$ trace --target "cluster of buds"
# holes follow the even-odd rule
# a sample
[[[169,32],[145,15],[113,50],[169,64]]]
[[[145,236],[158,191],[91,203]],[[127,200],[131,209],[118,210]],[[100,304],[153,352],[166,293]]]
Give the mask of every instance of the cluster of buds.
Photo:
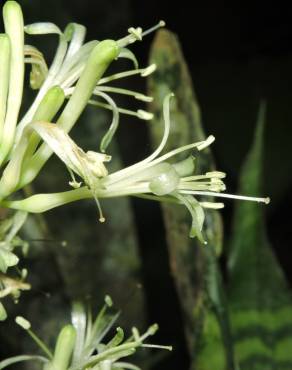
[[[115,103],[108,93],[118,93],[127,94],[144,101],[153,99],[140,93],[104,85],[121,77],[139,74],[144,77],[155,71],[155,64],[143,69],[139,69],[134,54],[124,47],[157,28],[163,26],[163,22],[143,33],[140,28],[129,28],[129,35],[119,40],[91,41],[84,44],[85,28],[77,24],[70,24],[63,33],[52,23],[38,23],[23,27],[22,13],[18,3],[9,0],[4,6],[4,22],[6,34],[0,37],[0,47],[1,84],[0,93],[0,165],[4,166],[0,182],[0,206],[34,213],[43,212],[70,202],[87,198],[95,198],[99,211],[99,221],[106,221],[99,202],[101,198],[124,196],[138,196],[163,201],[172,201],[186,206],[192,215],[191,237],[198,237],[201,242],[206,243],[202,234],[204,219],[204,208],[223,208],[223,203],[213,202],[213,197],[241,199],[268,203],[270,199],[239,196],[223,193],[225,186],[222,180],[225,176],[224,172],[214,171],[201,175],[195,174],[195,158],[189,154],[185,160],[174,164],[171,158],[182,152],[201,151],[216,139],[212,136],[203,141],[189,144],[162,155],[170,130],[170,101],[172,94],[165,97],[163,109],[164,117],[164,134],[158,148],[144,160],[111,174],[105,164],[111,159],[106,150],[117,128],[119,120],[119,113],[135,115],[143,119],[151,119],[152,115],[142,110],[134,112],[117,107]],[[91,151],[85,152],[70,138],[69,132],[88,103],[113,110],[113,117],[109,130],[101,140],[100,152]],[[21,200],[14,200],[11,195],[31,182],[37,175],[53,152],[65,163],[71,177],[69,185],[74,189],[58,193],[37,194]],[[48,69],[41,52],[31,46],[24,46],[23,36],[24,31],[30,34],[40,34],[57,33],[59,38],[59,44],[52,66]],[[34,102],[21,121],[17,123],[23,88],[24,63],[30,63],[32,67],[30,78],[32,88],[39,90]],[[134,70],[103,77],[104,73],[111,62],[120,57],[130,58],[136,66]],[[51,122],[59,111],[59,117],[55,123]],[[68,102],[60,113],[65,97]],[[96,97],[104,99],[106,103],[94,100]]]

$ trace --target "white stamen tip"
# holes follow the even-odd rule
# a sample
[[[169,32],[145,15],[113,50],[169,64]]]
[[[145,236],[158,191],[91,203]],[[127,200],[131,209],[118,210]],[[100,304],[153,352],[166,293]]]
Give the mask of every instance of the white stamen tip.
[[[69,181],[69,185],[75,189],[81,188],[80,187],[82,183],[83,182]]]
[[[99,220],[99,222],[103,223],[107,220],[103,217],[100,217]]]
[[[254,197],[248,196],[236,195],[225,193],[220,193],[209,191],[197,191],[181,190],[181,193],[188,194],[198,195],[205,196],[211,196],[225,198],[241,200],[246,201],[251,201],[255,202],[268,204],[270,202],[270,198],[264,198]]]
[[[136,94],[134,95],[135,99],[146,102],[151,102],[153,101],[153,97],[147,96],[143,94],[137,93],[139,94]]]
[[[154,344],[142,344],[142,347],[149,348],[163,349],[165,350],[172,351],[173,349],[173,347],[171,346],[156,345]]]
[[[162,20],[161,20],[158,22],[159,23],[150,28],[146,30],[142,33],[142,37],[143,37],[155,31],[160,28],[165,26],[165,22]]]
[[[216,209],[220,209],[224,208],[224,203],[208,202],[200,202],[200,204],[203,208]]]
[[[157,68],[156,64],[151,64],[142,71],[141,74],[142,77],[146,77],[153,73],[156,69]]]
[[[206,175],[208,177],[217,178],[219,179],[227,177],[225,176],[227,175],[223,172],[219,171],[210,171],[212,172],[207,172]]]
[[[139,109],[137,112],[138,119],[139,118],[145,120],[149,120],[153,119],[154,115],[152,113],[144,111],[144,110]]]
[[[198,148],[197,146],[198,150],[202,150],[209,146],[210,145],[215,141],[215,137],[212,135],[211,134],[208,138],[199,145],[198,144]]]
[[[32,327],[31,326],[30,322],[21,316],[17,316],[15,319],[15,322],[24,329],[27,330],[28,330]]]
[[[269,204],[270,202],[270,198],[268,197],[266,198],[265,198],[264,202],[265,204]]]

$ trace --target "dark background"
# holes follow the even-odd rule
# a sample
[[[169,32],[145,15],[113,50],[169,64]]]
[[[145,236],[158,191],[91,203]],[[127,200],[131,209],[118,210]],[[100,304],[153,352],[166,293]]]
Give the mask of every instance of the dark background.
[[[276,253],[291,283],[292,280],[291,257],[291,214],[292,196],[290,191],[292,183],[291,141],[292,125],[292,90],[292,36],[291,13],[281,5],[227,1],[181,1],[177,2],[153,1],[133,1],[53,0],[46,2],[39,0],[22,0],[26,23],[37,21],[51,21],[63,27],[69,22],[74,21],[86,25],[88,29],[88,39],[119,38],[125,35],[129,26],[149,27],[161,19],[165,20],[168,28],[178,35],[192,76],[194,85],[201,108],[205,132],[217,136],[213,148],[218,168],[228,173],[227,184],[229,193],[236,192],[237,182],[240,166],[251,143],[259,103],[261,99],[267,100],[267,119],[266,130],[264,194],[270,196],[272,200],[267,210],[268,232]],[[146,291],[149,321],[159,321],[163,329],[159,340],[168,344],[169,336],[176,335],[183,344],[183,337],[180,327],[179,311],[172,282],[168,275],[167,253],[165,247],[163,253],[155,256],[155,247],[145,250],[155,237],[156,245],[163,245],[162,219],[157,205],[133,201],[133,205],[140,242],[143,265],[143,281]],[[149,152],[150,147],[145,126],[140,123],[126,123],[119,133],[118,140],[125,163],[131,162]],[[132,47],[142,66],[147,64],[148,52],[153,35]],[[183,348],[167,368],[177,369],[178,363],[182,369],[187,362]],[[228,203],[223,213],[227,240],[229,232],[232,209],[232,203]],[[160,274],[158,283],[150,272],[154,257],[160,268]],[[170,293],[162,299],[169,308],[166,316],[161,300],[161,289]],[[51,38],[45,46],[48,50],[56,45]],[[132,137],[128,137],[124,131],[131,127]],[[166,330],[171,324],[174,330]]]

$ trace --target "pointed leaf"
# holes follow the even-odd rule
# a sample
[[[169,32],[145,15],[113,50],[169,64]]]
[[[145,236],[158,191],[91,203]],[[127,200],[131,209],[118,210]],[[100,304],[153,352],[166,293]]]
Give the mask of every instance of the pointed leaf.
[[[163,203],[162,207],[165,219],[170,260],[182,307],[186,313],[185,328],[191,356],[194,360],[193,364],[194,368],[200,368],[202,358],[207,362],[211,352],[224,359],[218,364],[216,370],[223,370],[226,363],[232,364],[232,348],[228,326],[228,318],[225,310],[221,310],[224,305],[223,301],[214,301],[210,289],[217,292],[218,298],[224,296],[221,280],[211,279],[212,284],[206,284],[206,280],[211,272],[210,265],[217,266],[217,272],[220,276],[220,271],[217,265],[216,254],[220,254],[222,237],[222,226],[220,217],[216,211],[207,210],[204,231],[208,244],[205,248],[198,240],[190,239],[187,231],[189,227],[190,219],[187,209],[181,206]],[[162,132],[161,108],[163,98],[172,91],[175,96],[170,109],[170,135],[165,150],[168,151],[191,142],[202,141],[205,137],[201,122],[200,109],[193,88],[191,80],[177,37],[166,29],[157,32],[151,49],[150,62],[157,65],[157,71],[149,77],[148,94],[154,97],[154,101],[150,104],[151,110],[155,114],[154,124],[150,127],[154,143],[158,142]],[[201,208],[192,197],[188,198],[183,197],[180,201],[187,205],[193,217],[192,234],[200,237],[204,241],[201,233],[204,214]],[[209,148],[196,157],[196,170],[198,174],[214,170],[214,164]],[[208,331],[210,327],[205,320],[209,316],[214,317],[215,322],[219,316],[218,323],[220,335],[215,335],[213,331]],[[199,327],[207,327],[204,331],[194,329]],[[217,314],[210,312],[211,304]],[[197,358],[199,349],[203,357]],[[226,323],[223,330],[222,322]],[[189,160],[188,165],[194,165]],[[182,167],[177,170],[184,171]]]
[[[273,252],[267,236],[264,214],[264,206],[256,205],[251,202],[237,203],[234,217],[233,232],[230,244],[228,260],[228,267],[230,280],[229,287],[229,303],[234,337],[236,338],[235,346],[236,354],[241,370],[248,370],[254,368],[262,368],[269,369],[276,368],[280,370],[292,367],[292,352],[288,349],[292,339],[292,303],[290,291],[282,270]],[[258,195],[262,194],[263,174],[263,139],[265,116],[265,103],[262,102],[259,109],[258,120],[253,143],[242,169],[240,179],[239,193]]]

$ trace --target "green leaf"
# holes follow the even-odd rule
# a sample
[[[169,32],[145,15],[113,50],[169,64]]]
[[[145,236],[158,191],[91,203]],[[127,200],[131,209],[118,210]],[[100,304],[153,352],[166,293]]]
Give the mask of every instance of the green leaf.
[[[292,368],[292,352],[288,348],[292,341],[292,301],[288,285],[282,270],[272,250],[267,234],[264,214],[265,206],[248,202],[237,202],[235,211],[232,236],[228,255],[229,289],[229,302],[232,324],[233,334],[236,339],[235,344],[236,355],[241,370],[248,370],[252,368],[279,369]],[[254,140],[241,171],[239,187],[239,193],[257,195],[263,195],[263,152],[265,113],[266,108],[264,101],[260,104]]]
[[[189,211],[192,216],[192,236],[197,235],[203,242],[202,229],[204,213],[201,207],[193,197],[183,197],[179,199],[188,207],[163,202],[162,207],[166,228],[170,262],[170,266],[175,267],[172,272],[185,315],[185,329],[193,367],[203,369],[202,365],[208,361],[210,353],[224,359],[217,365],[216,370],[221,370],[232,367],[232,348],[224,299],[224,293],[221,279],[214,278],[220,276],[220,270],[217,264],[217,255],[221,254],[222,234],[222,226],[219,214],[213,210],[205,212],[204,233],[209,244],[205,246],[196,239],[190,239],[187,232],[190,221]],[[175,97],[172,101],[170,112],[170,135],[164,150],[168,151],[189,143],[204,140],[205,136],[201,122],[200,110],[192,84],[191,78],[176,35],[164,29],[157,33],[151,48],[150,63],[157,64],[157,71],[148,78],[148,94],[154,97],[154,101],[150,105],[151,110],[155,117],[151,126],[151,134],[155,145],[161,140],[163,129],[161,109],[164,97],[173,92]],[[196,160],[196,173],[200,174],[214,170],[214,164],[210,150],[207,148],[203,153],[195,154]],[[193,158],[180,157],[181,163],[175,169],[180,173],[187,173],[194,169]],[[206,321],[209,316],[214,318],[219,334],[214,335]],[[201,330],[197,328],[206,328]]]

